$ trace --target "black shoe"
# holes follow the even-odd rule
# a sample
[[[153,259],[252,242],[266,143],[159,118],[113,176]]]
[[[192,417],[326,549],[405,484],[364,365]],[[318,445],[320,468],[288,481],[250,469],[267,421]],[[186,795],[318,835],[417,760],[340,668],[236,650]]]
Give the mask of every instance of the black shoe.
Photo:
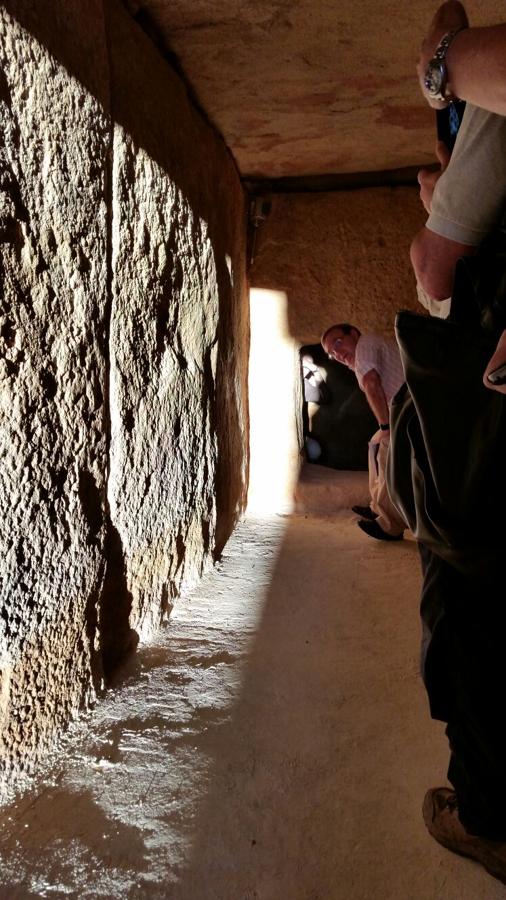
[[[364,506],[356,505],[351,508],[353,512],[360,516],[362,518],[370,521],[374,521],[378,516],[369,506]]]
[[[403,539],[402,533],[399,535],[392,535],[386,532],[380,527],[376,521],[368,521],[362,518],[357,524],[366,534],[378,540],[389,541],[398,541]]]

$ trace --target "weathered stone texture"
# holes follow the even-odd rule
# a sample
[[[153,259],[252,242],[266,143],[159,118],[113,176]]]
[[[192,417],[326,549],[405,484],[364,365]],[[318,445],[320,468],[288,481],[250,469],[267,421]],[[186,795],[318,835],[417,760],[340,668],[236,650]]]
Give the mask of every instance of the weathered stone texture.
[[[112,223],[113,257],[113,309],[111,325],[111,405],[113,420],[109,490],[112,519],[124,546],[127,584],[132,596],[131,624],[139,630],[159,618],[160,609],[167,609],[183,582],[193,581],[212,558],[219,528],[221,542],[227,537],[243,501],[245,426],[242,404],[244,371],[247,354],[243,245],[244,219],[243,198],[236,171],[224,147],[189,103],[185,88],[118,3],[110,3],[112,106],[115,123]],[[218,487],[227,483],[235,501],[234,509]],[[131,103],[140,82],[144,85],[142,103]]]
[[[333,322],[350,321],[365,331],[392,334],[395,312],[401,308],[421,310],[416,299],[415,283],[409,259],[409,247],[412,237],[426,219],[416,188],[377,188],[321,194],[297,194],[277,195],[272,198],[272,210],[267,222],[259,229],[256,258],[250,277],[254,287],[287,291],[288,298],[288,328],[293,337],[302,344],[317,343],[324,328]]]
[[[196,578],[225,542],[245,501],[246,418],[244,407],[248,334],[244,268],[244,199],[235,167],[221,140],[193,108],[183,87],[164,59],[117,2],[54,0],[45,5],[13,0],[0,10],[0,273],[3,284],[0,311],[0,411],[2,584],[0,715],[4,782],[34,761],[61,728],[91,697],[124,651],[167,611],[181,584]]]
[[[103,106],[105,47],[100,3],[88,4],[85,23],[77,2],[52,3],[51,42],[64,44],[67,31],[80,31],[82,44],[96,62],[86,73],[95,91],[92,95],[47,48],[40,31],[41,21],[29,3],[9,3],[0,10],[0,276],[2,287],[0,306],[0,502],[2,571],[0,653],[2,674],[1,731],[2,780],[26,758],[32,758],[92,694],[101,668],[95,661],[97,636],[94,626],[104,570],[104,497],[106,462],[104,415],[104,316],[106,301],[106,244],[105,163],[110,140],[109,118]]]
[[[203,106],[226,139],[244,176],[269,177],[374,171],[433,162],[434,156],[434,115],[421,96],[416,80],[415,65],[421,40],[438,4],[431,0],[419,0],[415,3],[383,0],[247,0],[125,0],[141,21],[152,23],[179,60]],[[472,25],[490,24],[504,20],[504,9],[494,0],[465,0]]]

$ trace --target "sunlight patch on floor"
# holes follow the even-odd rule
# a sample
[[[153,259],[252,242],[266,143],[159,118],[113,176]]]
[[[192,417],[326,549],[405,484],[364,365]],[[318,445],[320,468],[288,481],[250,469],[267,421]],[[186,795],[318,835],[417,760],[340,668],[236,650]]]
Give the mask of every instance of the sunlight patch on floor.
[[[223,559],[190,596],[177,601],[168,625],[128,663],[107,696],[90,717],[74,729],[46,778],[6,811],[0,822],[0,843],[3,864],[0,879],[0,895],[11,898],[68,896],[115,898],[157,896],[162,883],[165,898],[170,884],[175,884],[191,852],[195,813],[206,790],[210,759],[209,742],[214,743],[240,693],[243,665],[256,633],[284,527],[283,519],[276,517],[252,528],[250,523],[241,524],[224,551]]]

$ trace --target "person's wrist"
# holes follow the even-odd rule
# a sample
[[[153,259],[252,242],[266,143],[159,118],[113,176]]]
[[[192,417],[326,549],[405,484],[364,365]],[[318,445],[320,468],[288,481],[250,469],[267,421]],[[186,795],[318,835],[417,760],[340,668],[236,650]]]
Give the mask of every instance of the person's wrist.
[[[379,427],[381,431],[388,431],[390,430],[390,426],[389,423],[379,423]]]
[[[430,24],[427,32],[423,40],[421,53],[425,56],[426,64],[434,56],[443,38],[450,32],[468,28],[469,22],[466,11],[462,3],[457,0],[447,0],[440,5]]]
[[[452,41],[449,47],[446,55],[447,79],[447,83],[446,87],[448,92],[456,98],[460,100],[458,89],[458,80],[455,75],[459,60],[461,58],[463,46],[465,47],[467,40],[467,36],[469,33],[469,25],[460,29]]]
[[[457,28],[452,29],[443,35],[435,49],[433,57],[428,61],[423,80],[424,89],[428,99],[432,101],[448,103],[459,99],[451,87],[451,74],[449,68],[449,56],[453,43],[467,26],[462,25]]]
[[[417,66],[419,81],[423,96],[430,106],[437,109],[447,107],[449,100],[445,99],[441,100],[431,97],[425,87],[425,78],[429,64],[435,57],[442,41],[449,32],[459,32],[455,39],[460,40],[461,29],[468,30],[469,23],[464,6],[457,0],[446,0],[436,12],[429,26],[428,31],[422,43]],[[447,59],[453,43],[453,40],[444,58]],[[450,86],[450,74],[448,72],[447,85]],[[454,92],[457,97],[459,92]]]

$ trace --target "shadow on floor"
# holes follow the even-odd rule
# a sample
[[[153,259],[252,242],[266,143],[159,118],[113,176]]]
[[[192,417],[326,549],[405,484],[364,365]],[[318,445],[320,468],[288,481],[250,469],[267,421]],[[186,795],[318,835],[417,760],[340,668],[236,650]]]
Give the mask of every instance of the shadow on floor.
[[[418,637],[417,613],[418,561],[414,543],[391,547],[360,539],[350,518],[345,522],[289,519],[238,702],[225,726],[216,733],[209,792],[196,816],[197,832],[191,860],[170,896],[173,900],[257,898],[264,900],[348,900],[352,897],[391,896],[429,897],[422,884],[422,894],[413,893],[412,874],[401,874],[420,852],[417,845],[424,836],[418,808],[424,785],[422,760],[413,760],[408,779],[396,782],[406,762],[399,763],[406,746],[420,745],[420,715],[424,702],[417,673]]]

